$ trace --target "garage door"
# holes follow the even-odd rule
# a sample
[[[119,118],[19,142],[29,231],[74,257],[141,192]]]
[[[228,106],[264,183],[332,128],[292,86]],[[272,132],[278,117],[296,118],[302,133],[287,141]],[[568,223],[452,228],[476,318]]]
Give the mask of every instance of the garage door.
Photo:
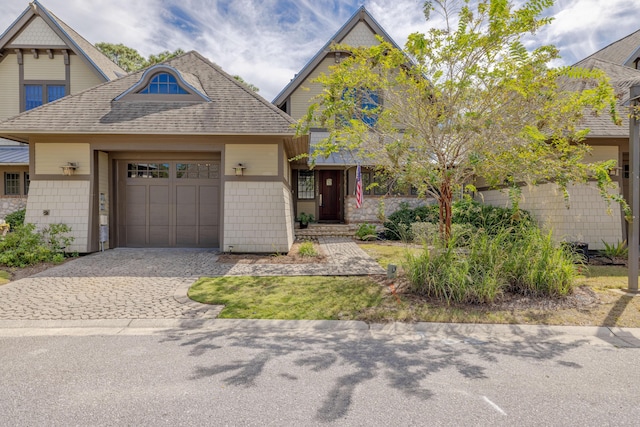
[[[220,212],[219,205],[220,161],[135,161],[121,161],[119,166],[120,176],[118,202],[119,212],[118,225],[120,245],[128,247],[219,247],[218,233]]]

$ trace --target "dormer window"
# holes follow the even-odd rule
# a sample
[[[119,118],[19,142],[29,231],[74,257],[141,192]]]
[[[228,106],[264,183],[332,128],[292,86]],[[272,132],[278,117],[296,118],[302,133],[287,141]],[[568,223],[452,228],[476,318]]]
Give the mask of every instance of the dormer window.
[[[206,102],[210,101],[197,77],[187,73],[182,73],[175,68],[164,64],[158,64],[144,71],[144,72],[138,81],[114,99],[115,102],[122,101],[147,101],[162,102],[167,101]]]
[[[159,73],[154,76],[146,87],[137,93],[144,94],[187,94],[189,93],[178,84],[176,77],[168,73]]]

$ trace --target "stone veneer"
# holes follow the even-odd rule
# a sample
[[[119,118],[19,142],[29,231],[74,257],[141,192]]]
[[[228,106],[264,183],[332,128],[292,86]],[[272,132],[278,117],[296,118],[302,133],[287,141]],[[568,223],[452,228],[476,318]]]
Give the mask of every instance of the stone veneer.
[[[411,209],[427,204],[425,200],[414,197],[408,197],[390,196],[388,197],[364,196],[363,203],[361,208],[355,208],[356,201],[354,195],[347,196],[345,207],[345,223],[381,223],[378,217],[379,205],[383,200],[385,209],[385,216],[387,217],[399,209],[402,202],[407,203]]]
[[[230,250],[229,246],[233,246],[233,252],[273,253],[278,252],[287,253],[290,249],[294,240],[294,224],[291,191],[281,182],[259,182],[231,181],[225,183],[224,204],[224,228],[221,249],[226,252]]]
[[[588,243],[590,249],[604,249],[603,240],[609,244],[619,242],[624,240],[620,205],[612,203],[610,207],[611,211],[608,215],[606,203],[600,195],[595,182],[584,185],[574,185],[569,188],[570,200],[568,210],[562,194],[557,185],[551,183],[523,189],[520,208],[530,211],[541,225],[551,230],[555,239],[559,241],[576,241]],[[481,192],[476,196],[476,200],[495,206],[509,206],[510,202],[507,191],[494,190]],[[616,185],[614,192],[619,192]]]
[[[27,204],[27,197],[15,196],[6,196],[0,198],[0,222],[8,215],[21,209],[26,208]]]
[[[25,223],[34,223],[39,230],[50,224],[62,223],[72,227],[70,235],[74,238],[74,242],[66,251],[71,252],[76,251],[82,253],[88,252],[88,233],[89,219],[90,181],[44,181],[36,180],[30,182],[29,194],[25,219]],[[50,211],[48,215],[42,213],[46,210]]]

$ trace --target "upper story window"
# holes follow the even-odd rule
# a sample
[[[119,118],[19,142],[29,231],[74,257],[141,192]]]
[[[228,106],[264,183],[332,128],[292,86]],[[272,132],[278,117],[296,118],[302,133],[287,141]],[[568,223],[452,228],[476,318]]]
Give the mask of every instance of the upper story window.
[[[46,83],[42,84],[24,84],[24,91],[25,96],[24,103],[24,112],[42,105],[45,103],[52,102],[66,95],[66,86],[59,84],[49,84]]]
[[[139,80],[122,93],[115,98],[114,101],[154,101],[162,102],[166,101],[207,102],[211,102],[197,77],[187,73],[182,73],[175,68],[165,64],[158,64],[149,68],[143,72]]]
[[[380,103],[378,92],[367,89],[361,88],[359,89],[345,89],[342,94],[342,99],[348,102],[352,103],[354,113],[352,118],[359,119],[368,126],[374,126],[377,122]]]
[[[159,73],[154,76],[146,87],[137,93],[144,94],[188,94],[188,92],[179,85],[176,78],[172,74],[166,73]]]

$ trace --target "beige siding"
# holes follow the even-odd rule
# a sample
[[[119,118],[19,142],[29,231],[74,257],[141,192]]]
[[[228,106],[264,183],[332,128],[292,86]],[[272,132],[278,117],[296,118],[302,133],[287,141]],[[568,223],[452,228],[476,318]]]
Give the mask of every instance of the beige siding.
[[[90,68],[76,55],[70,55],[70,78],[71,82],[70,93],[74,94],[102,83],[105,82],[103,78],[97,74]]]
[[[19,70],[15,54],[9,54],[0,64],[0,121],[18,114],[19,112]]]
[[[82,143],[65,144],[63,143],[38,143],[34,145],[35,153],[35,173],[38,175],[62,175],[62,171],[61,166],[65,165],[69,162],[74,162],[78,164],[78,168],[75,173],[77,175],[86,175],[90,173],[90,145]]]
[[[226,252],[230,251],[232,245],[234,252],[285,253],[291,248],[294,239],[291,191],[281,182],[244,182],[237,181],[225,183],[224,229],[221,249]]]
[[[23,55],[24,71],[24,76],[25,80],[56,80],[65,81],[65,66],[62,54],[56,54],[52,60],[42,51],[36,60],[30,52],[25,51]]]
[[[286,182],[291,183],[292,170],[291,167],[290,163],[288,160],[286,153],[283,152],[284,175]]]
[[[590,154],[584,157],[585,162],[589,163],[603,161],[612,160],[618,160],[618,146],[592,146],[592,150]]]
[[[226,145],[225,166],[225,175],[236,175],[233,167],[240,163],[245,166],[244,175],[251,176],[278,176],[278,161],[279,157],[278,150],[278,145],[272,144],[229,144]]]
[[[55,46],[65,46],[65,44],[41,17],[36,16],[21,32],[13,41],[12,44],[19,45]]]
[[[374,33],[369,26],[365,23],[361,21],[340,41],[340,43],[352,46],[361,47],[371,46],[379,44],[378,40],[376,38]]]
[[[310,75],[308,79],[299,86],[291,95],[291,115],[293,119],[298,120],[304,116],[307,112],[308,108],[311,103],[313,98],[322,92],[322,86],[318,83],[312,83],[312,80],[316,79],[321,73],[329,74],[329,66],[335,65],[335,59],[331,56],[324,59]]]
[[[106,223],[108,226],[108,218],[110,198],[108,179],[108,153],[102,152],[98,152],[98,164],[99,174],[98,178],[99,198],[99,216],[107,220]],[[104,249],[109,249],[109,241],[107,240],[104,244]],[[99,217],[99,224],[102,225],[102,221]]]
[[[555,239],[559,241],[577,241],[589,243],[589,249],[604,249],[603,241],[609,244],[616,243],[623,240],[623,233],[621,212],[618,204],[612,203],[608,209],[606,203],[600,195],[595,183],[569,186],[570,204],[568,210],[561,192],[557,185],[549,183],[533,187],[523,187],[520,208],[530,211],[541,225],[552,231]],[[510,202],[507,191],[481,191],[478,196],[479,201],[496,206],[509,206]],[[618,193],[617,188],[611,192]]]
[[[37,228],[41,229],[51,224],[63,223],[71,227],[71,235],[74,239],[72,245],[65,250],[69,252],[76,251],[82,253],[88,252],[89,248],[88,239],[90,195],[90,181],[68,181],[32,181],[28,198],[25,222],[35,224]],[[44,215],[44,211],[48,211],[48,215]]]

